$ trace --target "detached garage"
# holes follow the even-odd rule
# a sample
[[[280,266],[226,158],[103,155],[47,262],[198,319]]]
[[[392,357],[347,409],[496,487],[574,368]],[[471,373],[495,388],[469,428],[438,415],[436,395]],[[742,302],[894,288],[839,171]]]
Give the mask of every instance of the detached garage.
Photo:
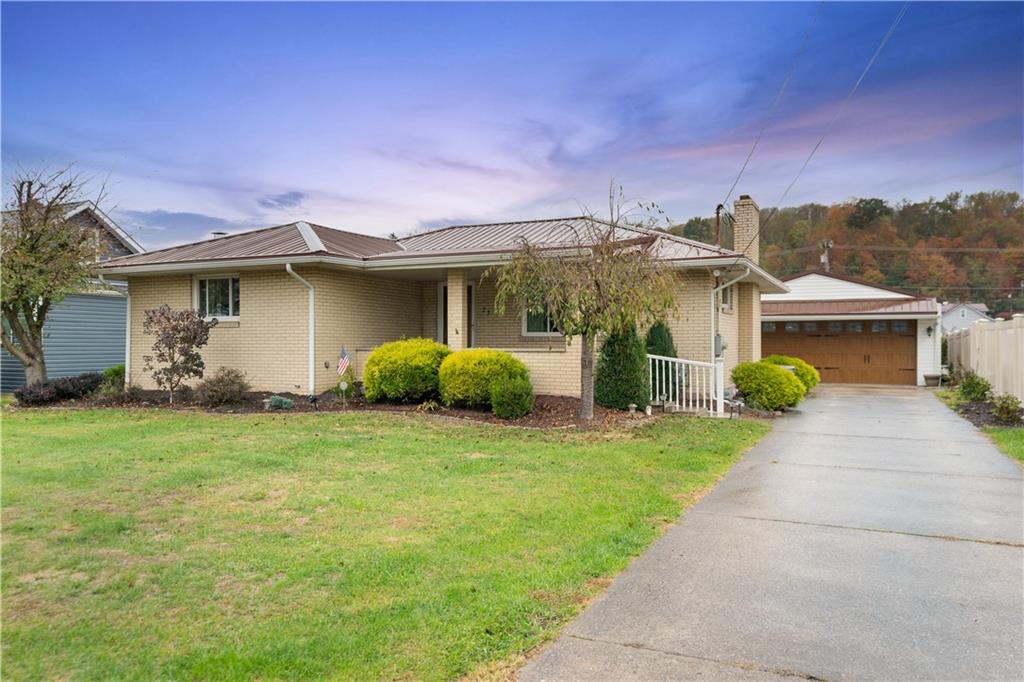
[[[800,357],[818,369],[824,382],[843,383],[925,385],[925,375],[939,375],[941,359],[941,308],[935,299],[841,275],[813,272],[782,279],[791,290],[785,294],[762,294],[762,355],[781,354]]]

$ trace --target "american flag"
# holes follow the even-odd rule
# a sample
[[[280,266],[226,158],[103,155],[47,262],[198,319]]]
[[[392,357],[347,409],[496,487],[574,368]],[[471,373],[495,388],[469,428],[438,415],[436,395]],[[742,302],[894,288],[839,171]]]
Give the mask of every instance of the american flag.
[[[340,376],[346,372],[350,365],[350,357],[346,350],[342,348],[337,367],[337,374]]]

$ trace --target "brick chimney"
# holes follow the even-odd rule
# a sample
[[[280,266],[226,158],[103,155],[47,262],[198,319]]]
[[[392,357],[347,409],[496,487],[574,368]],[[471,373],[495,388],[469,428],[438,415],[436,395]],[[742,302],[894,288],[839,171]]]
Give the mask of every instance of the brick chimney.
[[[760,208],[749,195],[742,195],[734,204],[733,216],[734,220],[734,238],[733,249],[742,253],[755,264],[759,264],[759,244]]]

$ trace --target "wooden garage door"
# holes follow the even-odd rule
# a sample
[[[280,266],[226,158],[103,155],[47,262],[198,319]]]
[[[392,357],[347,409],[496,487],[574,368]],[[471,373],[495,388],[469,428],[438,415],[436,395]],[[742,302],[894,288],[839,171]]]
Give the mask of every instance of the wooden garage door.
[[[781,354],[800,357],[818,369],[825,383],[916,384],[916,320],[864,320],[860,321],[773,322],[762,323],[762,355]]]

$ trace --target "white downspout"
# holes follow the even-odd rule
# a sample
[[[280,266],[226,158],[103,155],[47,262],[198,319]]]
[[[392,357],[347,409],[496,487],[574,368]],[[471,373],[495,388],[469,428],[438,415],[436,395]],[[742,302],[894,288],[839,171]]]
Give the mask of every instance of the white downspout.
[[[124,294],[126,301],[126,318],[125,339],[124,384],[126,387],[131,385],[131,375],[130,371],[131,363],[131,326],[132,322],[131,317],[131,302],[130,291],[126,283]],[[111,286],[102,273],[98,273],[98,278],[101,283],[106,286]]]
[[[307,288],[308,295],[308,391],[310,396],[316,396],[315,387],[315,289],[310,283],[293,270],[291,263],[286,263],[285,268],[288,273]]]
[[[710,362],[715,363],[715,339],[717,331],[717,294],[724,289],[748,277],[751,273],[750,267],[746,267],[745,272],[732,280],[712,289],[710,293],[710,354]]]

